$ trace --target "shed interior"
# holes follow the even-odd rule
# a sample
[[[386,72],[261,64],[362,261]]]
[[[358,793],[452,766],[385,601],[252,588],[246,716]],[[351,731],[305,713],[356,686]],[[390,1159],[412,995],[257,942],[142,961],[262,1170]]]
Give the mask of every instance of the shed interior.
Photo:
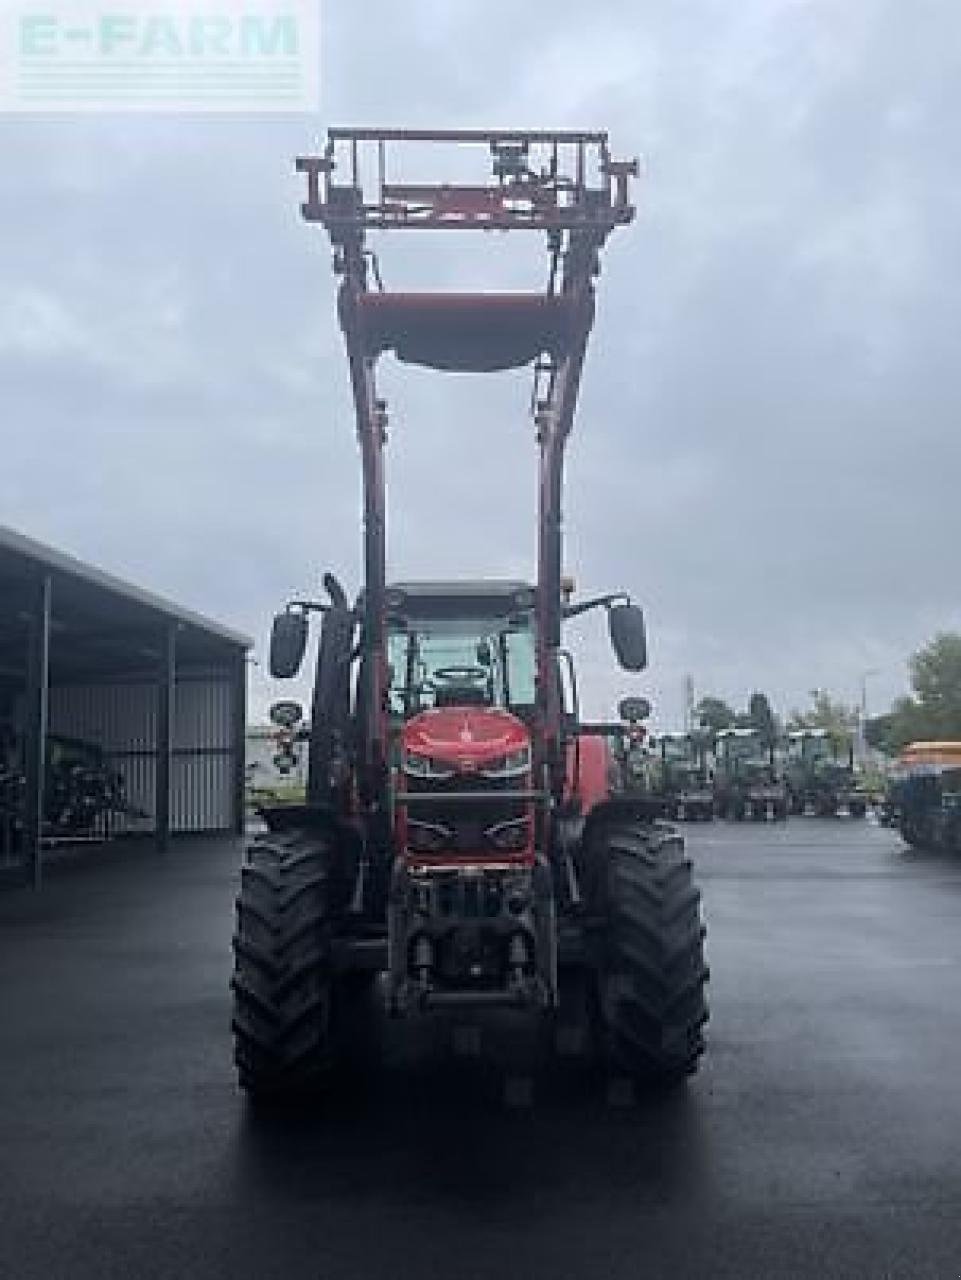
[[[242,830],[247,651],[252,643],[244,636],[0,525],[0,862],[21,866],[39,885],[43,849],[58,840],[102,839],[121,832],[150,832],[163,847],[173,832]]]

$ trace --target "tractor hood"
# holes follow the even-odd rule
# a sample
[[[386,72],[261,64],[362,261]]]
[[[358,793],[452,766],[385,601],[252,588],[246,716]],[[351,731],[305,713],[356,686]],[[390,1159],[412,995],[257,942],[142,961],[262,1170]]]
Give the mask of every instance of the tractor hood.
[[[525,723],[510,713],[497,708],[481,707],[453,707],[427,710],[411,718],[402,729],[402,742],[405,756],[441,762],[459,771],[468,772],[491,765],[523,771],[529,769],[530,735]]]

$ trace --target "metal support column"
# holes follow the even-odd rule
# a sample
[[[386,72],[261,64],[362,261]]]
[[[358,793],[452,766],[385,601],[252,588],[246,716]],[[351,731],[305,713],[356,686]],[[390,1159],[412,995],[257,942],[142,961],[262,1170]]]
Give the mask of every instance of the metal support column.
[[[232,688],[232,758],[233,829],[236,834],[242,836],[245,830],[246,734],[247,672],[247,655],[241,652],[236,658]]]
[[[174,710],[176,679],[176,641],[177,623],[166,622],[163,631],[157,689],[158,703],[156,756],[156,839],[158,850],[166,851],[169,846],[170,832]]]
[[[49,661],[52,582],[48,573],[38,583],[31,609],[28,628],[27,673],[24,707],[24,759],[25,787],[23,833],[24,857],[34,889],[40,889],[42,881],[42,849],[41,844],[46,766],[46,749],[48,713]]]

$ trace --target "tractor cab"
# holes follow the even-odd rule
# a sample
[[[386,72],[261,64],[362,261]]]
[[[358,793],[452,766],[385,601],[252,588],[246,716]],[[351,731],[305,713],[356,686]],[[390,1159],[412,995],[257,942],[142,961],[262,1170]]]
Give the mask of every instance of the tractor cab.
[[[458,708],[511,710],[525,719],[531,715],[535,702],[534,592],[529,586],[513,582],[401,584],[387,588],[387,697],[389,714],[395,725],[429,711]]]
[[[812,770],[823,770],[832,766],[837,761],[837,751],[829,734],[823,729],[807,729],[791,732],[788,736],[788,746],[787,755],[789,763],[799,763]]]

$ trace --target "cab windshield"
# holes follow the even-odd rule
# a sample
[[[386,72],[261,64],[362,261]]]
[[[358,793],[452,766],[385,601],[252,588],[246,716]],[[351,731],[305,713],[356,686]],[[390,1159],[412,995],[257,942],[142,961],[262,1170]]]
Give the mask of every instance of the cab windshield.
[[[535,649],[533,632],[529,626],[516,626],[500,621],[471,620],[411,622],[407,628],[388,631],[389,709],[392,718],[405,718],[432,707],[475,705],[528,711],[535,703]]]
[[[725,748],[726,754],[733,758],[747,761],[756,759],[767,760],[768,752],[760,738],[754,734],[744,736],[733,736],[725,739]]]

